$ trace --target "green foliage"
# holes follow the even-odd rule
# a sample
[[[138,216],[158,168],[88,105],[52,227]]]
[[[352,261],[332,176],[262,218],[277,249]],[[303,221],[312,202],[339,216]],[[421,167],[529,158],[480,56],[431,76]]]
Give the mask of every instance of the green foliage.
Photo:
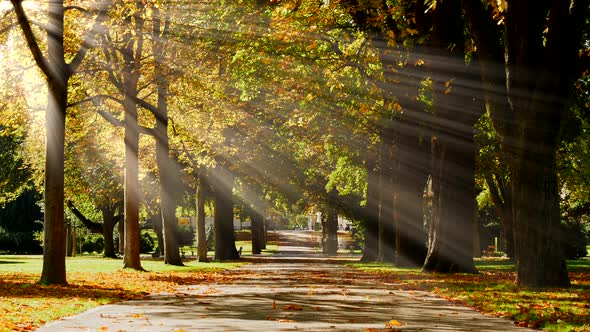
[[[19,130],[15,130],[0,124],[0,206],[4,205],[8,202],[15,199],[21,195],[25,190],[31,186],[30,173],[22,155],[22,145],[24,141],[24,137],[19,132]]]
[[[588,232],[583,228],[581,223],[577,222],[562,222],[562,238],[563,248],[565,255],[566,259],[576,259],[584,257],[588,254],[587,250],[588,238]]]
[[[99,254],[103,252],[104,248],[104,240],[102,236],[97,234],[91,234],[91,235],[79,237],[80,244],[77,244],[78,248],[75,248],[81,253],[85,253],[92,254],[94,253]]]
[[[215,244],[215,239],[214,226],[213,224],[210,224],[206,225],[206,242],[207,250],[209,251],[214,250]]]
[[[307,215],[303,215],[299,214],[301,215],[296,215],[289,218],[289,222],[288,227],[290,229],[307,229],[308,227],[308,217]]]

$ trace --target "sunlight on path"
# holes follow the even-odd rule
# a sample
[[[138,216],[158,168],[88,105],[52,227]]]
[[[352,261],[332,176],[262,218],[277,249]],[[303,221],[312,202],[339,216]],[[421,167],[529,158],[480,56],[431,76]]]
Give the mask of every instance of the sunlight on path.
[[[72,318],[51,323],[38,331],[277,331],[440,331],[533,331],[515,327],[511,321],[482,315],[468,308],[457,306],[424,292],[398,290],[395,284],[387,284],[358,276],[353,270],[337,263],[337,259],[325,260],[302,234],[280,233],[284,240],[273,258],[252,259],[253,263],[239,268],[240,272],[245,271],[244,279],[228,284],[193,285],[179,289],[177,293],[154,295],[145,300],[128,302],[100,307]]]

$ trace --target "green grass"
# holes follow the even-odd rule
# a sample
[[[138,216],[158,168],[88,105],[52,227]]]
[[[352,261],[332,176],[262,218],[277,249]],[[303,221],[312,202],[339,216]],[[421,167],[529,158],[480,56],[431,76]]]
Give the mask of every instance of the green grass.
[[[122,259],[109,259],[94,255],[89,255],[67,258],[66,265],[68,285],[42,285],[38,283],[42,268],[42,255],[0,255],[0,318],[0,331],[22,331],[34,329],[52,320],[78,313],[99,305],[124,300],[143,298],[147,293],[174,292],[179,286],[201,284],[226,280],[240,279],[240,273],[219,273],[246,263],[240,262],[221,262],[201,263],[193,260],[185,261],[185,266],[173,266],[164,264],[162,260],[142,259],[142,266],[148,272],[141,272],[123,268]]]
[[[174,266],[165,264],[160,260],[142,260],[141,264],[144,269],[154,272],[189,272],[193,271],[206,272],[215,272],[224,270],[234,268],[243,264],[238,262],[218,262],[204,263],[193,261],[184,261],[185,266]],[[124,262],[120,259],[108,259],[93,255],[86,255],[84,256],[70,257],[66,258],[66,268],[67,272],[114,272],[122,269]],[[0,255],[0,273],[27,273],[29,274],[40,273],[42,269],[42,255],[20,255],[16,256],[8,255]]]

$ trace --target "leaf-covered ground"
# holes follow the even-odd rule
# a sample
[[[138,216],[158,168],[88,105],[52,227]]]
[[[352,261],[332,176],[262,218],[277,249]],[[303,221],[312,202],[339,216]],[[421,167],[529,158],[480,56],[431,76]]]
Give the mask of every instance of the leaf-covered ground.
[[[550,331],[590,331],[590,260],[570,261],[568,265],[569,273],[572,284],[571,288],[555,289],[528,289],[516,286],[514,282],[516,277],[513,264],[505,260],[487,260],[478,262],[479,275],[451,274],[422,274],[416,269],[399,269],[380,264],[352,264],[357,268],[374,278],[384,282],[399,285],[400,289],[427,290],[447,299],[473,308],[483,313],[504,317],[514,321],[518,326],[522,326]]]
[[[97,258],[77,258],[68,260],[68,286],[45,286],[38,284],[40,274],[31,271],[39,271],[41,257],[31,256],[0,256],[0,331],[26,331],[33,330],[49,321],[82,312],[98,305],[126,300],[144,298],[148,293],[173,292],[178,286],[200,284],[214,282],[230,282],[241,277],[239,273],[223,271],[240,265],[240,263],[198,263],[190,262],[184,267],[174,267],[165,265],[161,262],[146,261],[141,264],[151,272],[140,272],[120,269],[122,261]]]

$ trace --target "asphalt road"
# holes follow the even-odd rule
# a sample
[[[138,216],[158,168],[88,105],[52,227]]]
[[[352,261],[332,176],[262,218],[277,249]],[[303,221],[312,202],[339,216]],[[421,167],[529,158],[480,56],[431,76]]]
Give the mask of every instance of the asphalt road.
[[[154,294],[142,301],[132,301],[102,306],[75,316],[48,323],[37,331],[258,331],[476,331],[534,331],[529,329],[516,327],[511,321],[483,315],[471,309],[456,305],[425,292],[399,290],[395,284],[387,284],[364,277],[338,262],[349,257],[326,259],[313,249],[308,232],[283,232],[279,235],[284,239],[276,255],[272,257],[249,259],[253,262],[238,269],[248,272],[246,277],[233,283],[193,285],[179,289],[174,294]]]

